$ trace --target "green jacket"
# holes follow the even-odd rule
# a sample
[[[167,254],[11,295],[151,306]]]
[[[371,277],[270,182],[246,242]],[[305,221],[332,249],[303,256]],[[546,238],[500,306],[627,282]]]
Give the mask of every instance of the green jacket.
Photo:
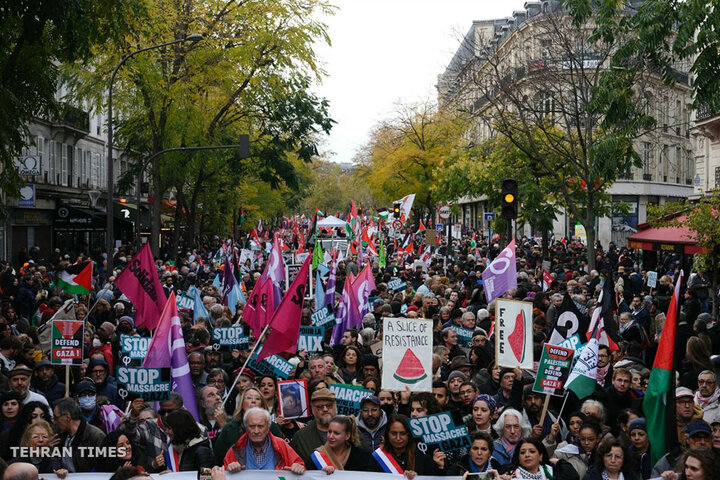
[[[322,439],[315,420],[313,419],[303,428],[296,432],[290,444],[291,448],[301,457],[306,466],[313,465],[311,454],[319,447],[325,443]]]

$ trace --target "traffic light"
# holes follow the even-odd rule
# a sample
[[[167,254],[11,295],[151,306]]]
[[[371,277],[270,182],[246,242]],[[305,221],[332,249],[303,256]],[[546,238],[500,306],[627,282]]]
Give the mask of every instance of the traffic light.
[[[501,216],[506,219],[511,220],[517,218],[518,214],[518,185],[516,179],[504,179],[502,182],[501,194],[502,198],[502,203]]]
[[[395,202],[393,208],[393,217],[397,219],[398,219],[402,216],[400,215],[401,209],[401,203],[399,202]]]

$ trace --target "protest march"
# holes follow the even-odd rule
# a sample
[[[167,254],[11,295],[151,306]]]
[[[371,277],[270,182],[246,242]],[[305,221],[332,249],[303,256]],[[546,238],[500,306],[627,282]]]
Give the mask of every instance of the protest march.
[[[622,246],[585,245],[579,238],[551,239],[546,258],[537,237],[484,238],[481,232],[465,230],[455,238],[426,235],[426,226],[408,221],[413,199],[403,199],[399,219],[360,213],[352,201],[344,213],[286,216],[275,225],[261,224],[237,238],[207,238],[172,255],[166,250],[154,258],[149,246],[119,245],[109,273],[102,254],[30,256],[21,263],[4,261],[0,275],[0,453],[2,468],[17,475],[30,463],[46,478],[125,479],[168,472],[170,479],[210,478],[218,472],[250,478],[272,478],[268,469],[288,478],[334,475],[341,480],[399,474],[408,477],[558,480],[601,480],[690,479],[692,466],[716,472],[720,454],[720,389],[717,383],[720,326],[712,313],[717,294],[710,289],[706,272],[691,271],[672,255],[664,256],[653,271],[643,268],[641,252]],[[588,269],[587,255],[596,256],[595,269]]]

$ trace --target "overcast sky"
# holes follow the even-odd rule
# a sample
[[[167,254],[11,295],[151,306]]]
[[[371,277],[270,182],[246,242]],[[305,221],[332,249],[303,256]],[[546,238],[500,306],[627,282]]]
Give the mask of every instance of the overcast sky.
[[[338,162],[350,162],[358,148],[367,142],[372,127],[383,119],[388,118],[396,102],[416,103],[429,99],[435,101],[437,75],[443,72],[473,21],[511,16],[513,11],[523,9],[524,0],[335,0],[338,10],[335,16],[326,19],[333,47],[318,46],[316,50],[329,75],[315,91],[330,101],[331,116],[337,123],[322,148],[329,159]]]

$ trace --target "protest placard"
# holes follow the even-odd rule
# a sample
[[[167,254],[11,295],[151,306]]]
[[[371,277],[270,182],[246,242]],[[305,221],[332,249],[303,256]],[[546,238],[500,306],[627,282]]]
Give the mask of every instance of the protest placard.
[[[324,329],[320,327],[310,326],[300,326],[297,351],[306,350],[309,352],[318,352],[323,350],[322,343],[324,336]]]
[[[472,347],[472,337],[474,331],[464,327],[456,325],[451,325],[451,328],[457,332],[458,338],[458,344],[462,347]]]
[[[178,291],[176,295],[176,304],[178,309],[194,310],[194,297],[190,296],[188,292]]]
[[[143,337],[132,335],[120,334],[120,343],[121,353],[132,359],[144,359],[147,353],[150,343],[152,339],[149,337]]]
[[[395,318],[384,317],[383,322],[383,346],[382,357],[383,363],[382,382],[383,388],[393,391],[404,391],[407,385],[414,391],[432,391],[432,349],[433,343],[432,320]]]
[[[212,336],[213,346],[218,345],[217,349],[221,348],[243,350],[249,349],[249,336],[245,335],[244,325],[234,325],[227,327],[214,327],[212,330]]]
[[[321,327],[325,330],[329,330],[333,328],[336,324],[336,319],[335,315],[331,310],[329,305],[322,308],[311,314],[311,321],[313,326],[317,327]]]
[[[294,368],[293,364],[284,359],[278,355],[272,355],[258,362],[257,358],[262,349],[260,347],[253,355],[249,363],[250,368],[261,375],[267,374],[276,376],[277,378],[288,379]]]
[[[655,271],[648,271],[647,274],[647,286],[651,288],[655,288],[657,284],[658,273]]]
[[[470,447],[471,443],[466,425],[456,426],[449,412],[441,412],[441,413],[408,419],[412,435],[419,440],[428,445],[438,445],[442,451],[448,451],[457,450]]]
[[[388,282],[388,289],[394,292],[394,293],[406,291],[408,287],[407,288],[407,283],[403,281],[400,279],[395,279]]]
[[[496,300],[496,321],[495,326],[496,348],[496,365],[511,368],[518,367],[529,370],[533,370],[533,332],[532,303],[501,299]]]
[[[63,320],[53,319],[52,324],[51,347],[51,363],[61,365],[81,365],[83,358],[84,322],[75,320]]]
[[[162,401],[170,398],[171,386],[171,377],[170,368],[150,368],[140,367],[118,366],[116,370],[116,378],[118,385],[118,395],[124,399],[131,395],[141,398],[146,401]]]
[[[556,346],[548,344],[544,344],[535,381],[533,387],[533,391],[540,393],[558,396],[563,396],[565,383],[569,375],[574,353],[573,349]]]
[[[307,379],[298,379],[296,380],[286,380],[277,382],[278,394],[278,400],[281,416],[286,419],[291,419],[310,416]]]
[[[577,333],[557,344],[558,346],[575,350],[576,351],[581,347],[582,343],[579,335]]]
[[[365,398],[374,394],[373,391],[365,389],[361,386],[350,385],[346,384],[330,384],[329,389],[336,395],[337,413],[339,415],[350,415],[355,416],[359,413],[361,401]]]
[[[299,272],[303,264],[286,264],[286,276],[287,280],[286,281],[287,285],[293,284],[292,283]]]

